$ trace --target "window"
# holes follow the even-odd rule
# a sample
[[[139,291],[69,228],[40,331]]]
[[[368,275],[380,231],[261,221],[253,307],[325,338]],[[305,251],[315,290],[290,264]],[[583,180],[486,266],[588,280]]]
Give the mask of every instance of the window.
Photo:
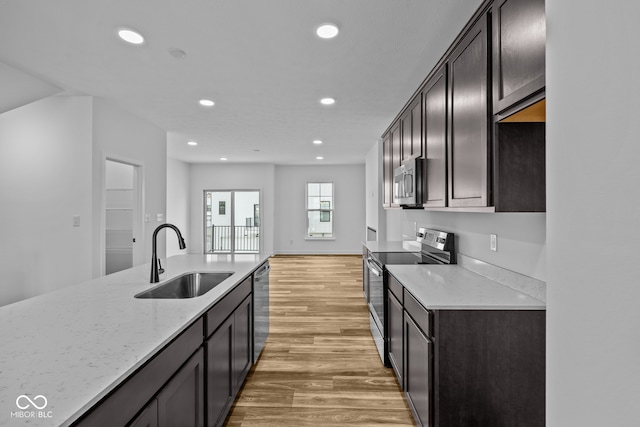
[[[333,225],[334,195],[334,187],[333,183],[321,183],[316,182],[312,183],[307,183],[306,193],[307,223],[307,239],[334,239]]]
[[[204,235],[204,253],[257,253],[260,249],[260,192],[253,190],[205,190],[204,194],[205,212]]]

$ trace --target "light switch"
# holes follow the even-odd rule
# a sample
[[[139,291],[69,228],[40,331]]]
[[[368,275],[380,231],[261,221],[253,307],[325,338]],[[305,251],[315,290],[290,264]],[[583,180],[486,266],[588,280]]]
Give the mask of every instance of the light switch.
[[[72,218],[73,227],[80,227],[80,216],[78,215],[74,215]]]
[[[150,221],[150,213],[149,215],[148,213],[144,215],[144,219],[145,223],[149,223]]]
[[[490,237],[490,250],[493,251],[497,251],[497,235],[493,234],[491,234]]]

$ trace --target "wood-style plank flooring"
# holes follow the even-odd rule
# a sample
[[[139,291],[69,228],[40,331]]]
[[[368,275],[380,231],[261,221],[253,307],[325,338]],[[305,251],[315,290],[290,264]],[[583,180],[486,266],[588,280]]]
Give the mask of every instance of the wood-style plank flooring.
[[[414,425],[411,414],[392,370],[384,367],[379,357],[369,330],[369,316],[362,292],[362,260],[360,256],[276,256],[271,259],[270,292],[270,334],[259,360],[248,378],[226,422],[226,426],[313,426]]]

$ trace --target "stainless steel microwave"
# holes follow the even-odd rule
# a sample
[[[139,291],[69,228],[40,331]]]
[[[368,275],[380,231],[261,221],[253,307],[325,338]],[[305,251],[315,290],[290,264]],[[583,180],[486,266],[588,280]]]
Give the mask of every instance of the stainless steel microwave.
[[[393,187],[393,202],[402,206],[406,206],[421,207],[423,202],[422,199],[422,185],[423,159],[415,158],[405,162],[399,167],[394,170]]]

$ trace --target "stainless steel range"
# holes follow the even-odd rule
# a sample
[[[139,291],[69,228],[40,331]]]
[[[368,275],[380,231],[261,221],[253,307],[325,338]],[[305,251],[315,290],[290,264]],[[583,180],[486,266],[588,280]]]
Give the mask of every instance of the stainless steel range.
[[[420,228],[416,234],[416,239],[421,245],[421,252],[400,251],[388,252],[384,251],[375,252],[367,251],[364,273],[363,287],[369,308],[371,332],[382,360],[386,367],[391,365],[388,359],[387,290],[387,265],[408,264],[455,264],[454,234],[425,228]]]

